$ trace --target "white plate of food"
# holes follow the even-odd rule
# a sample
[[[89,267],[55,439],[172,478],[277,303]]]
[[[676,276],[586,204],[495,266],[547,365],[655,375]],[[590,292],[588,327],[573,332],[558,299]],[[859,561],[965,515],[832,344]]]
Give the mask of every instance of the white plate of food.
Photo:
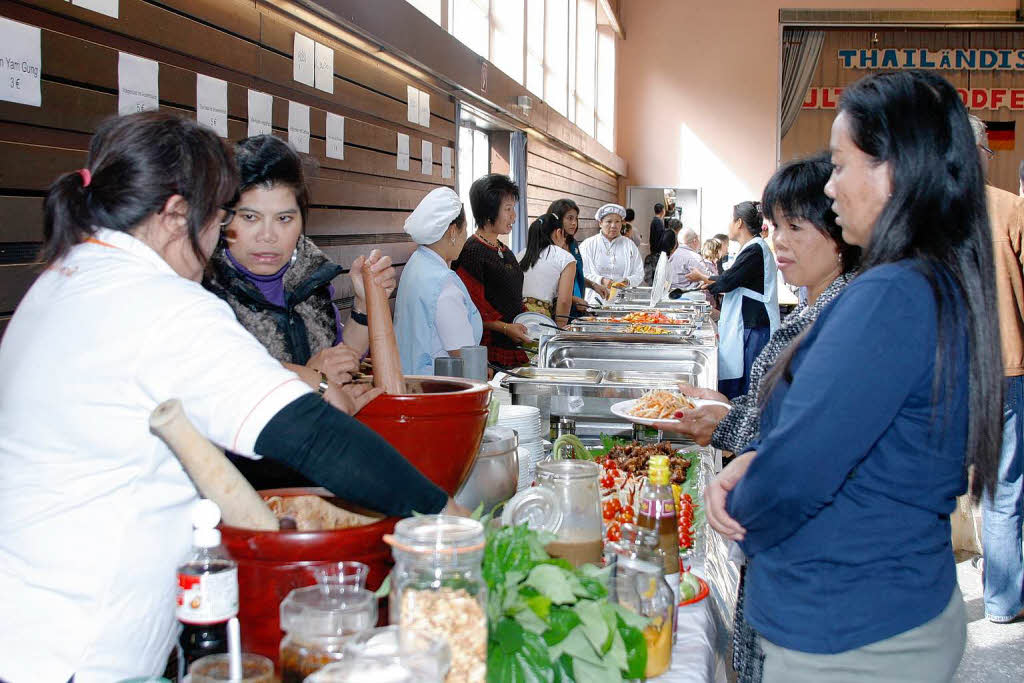
[[[677,421],[674,416],[677,411],[684,410],[691,410],[706,406],[714,405],[732,408],[729,404],[714,400],[689,397],[675,391],[657,389],[645,393],[641,398],[618,402],[612,405],[610,409],[614,415],[638,424],[651,425],[660,422],[673,422]]]
[[[529,335],[534,341],[545,335],[550,335],[557,334],[559,330],[554,321],[550,318],[540,313],[532,312],[524,312],[517,315],[513,320],[513,324],[521,324],[525,326]]]

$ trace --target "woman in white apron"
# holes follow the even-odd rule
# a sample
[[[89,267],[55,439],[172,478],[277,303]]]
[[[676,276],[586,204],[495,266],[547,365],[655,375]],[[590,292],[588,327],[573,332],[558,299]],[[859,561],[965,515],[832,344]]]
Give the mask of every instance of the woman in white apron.
[[[771,251],[760,236],[763,220],[758,203],[747,201],[734,206],[734,218],[729,228],[729,239],[740,243],[740,249],[731,266],[722,275],[710,276],[695,268],[687,277],[691,280],[704,282],[709,293],[724,295],[719,323],[719,391],[730,399],[747,392],[751,365],[780,324],[776,284],[777,266]]]

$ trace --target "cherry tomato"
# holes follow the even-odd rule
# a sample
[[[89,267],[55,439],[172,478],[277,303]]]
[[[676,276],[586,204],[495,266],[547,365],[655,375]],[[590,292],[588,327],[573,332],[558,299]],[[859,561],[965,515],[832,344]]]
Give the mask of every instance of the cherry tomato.
[[[632,509],[627,507],[622,510],[619,516],[620,520],[625,523],[633,523],[635,517],[634,513]]]
[[[621,530],[620,526],[617,522],[613,522],[608,528],[607,535],[608,540],[614,542],[621,540]]]

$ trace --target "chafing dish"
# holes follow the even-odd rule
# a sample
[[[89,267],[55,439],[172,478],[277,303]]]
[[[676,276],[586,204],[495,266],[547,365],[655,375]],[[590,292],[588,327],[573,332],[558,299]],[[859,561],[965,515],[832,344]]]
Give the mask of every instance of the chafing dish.
[[[576,319],[566,327],[566,331],[597,334],[617,334],[635,336],[641,336],[656,341],[658,337],[667,336],[683,337],[684,338],[692,336],[695,326],[691,321],[687,324],[664,324],[650,323],[649,326],[664,330],[664,334],[637,332],[630,331],[639,325],[649,325],[645,323],[608,322],[607,318],[598,318],[589,320]],[[680,322],[685,319],[680,318]]]

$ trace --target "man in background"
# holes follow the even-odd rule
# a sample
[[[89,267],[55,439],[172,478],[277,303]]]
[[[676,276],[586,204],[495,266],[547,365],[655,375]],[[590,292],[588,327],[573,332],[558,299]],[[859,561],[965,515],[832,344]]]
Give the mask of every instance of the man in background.
[[[982,544],[984,555],[983,583],[986,618],[995,623],[1008,623],[1015,620],[1024,609],[1024,556],[1022,552],[1022,524],[1024,520],[1024,383],[1024,251],[1021,246],[1024,235],[1024,199],[987,184],[986,197],[995,250],[995,262],[999,317],[1004,366],[1005,383],[1003,443],[1000,457],[999,476],[993,496],[983,496],[981,505],[983,514]],[[994,154],[989,147],[985,123],[970,114],[983,172],[987,179],[989,162]]]
[[[701,283],[687,280],[686,275],[693,270],[704,272],[704,263],[700,253],[700,240],[696,232],[691,229],[684,229],[679,232],[678,239],[679,246],[670,258],[670,268],[672,275],[672,287],[682,289],[686,291],[699,289]]]
[[[665,206],[660,202],[654,204],[654,217],[651,222],[649,234],[650,254],[656,254],[660,252],[662,239],[666,229],[664,220],[665,210]]]

